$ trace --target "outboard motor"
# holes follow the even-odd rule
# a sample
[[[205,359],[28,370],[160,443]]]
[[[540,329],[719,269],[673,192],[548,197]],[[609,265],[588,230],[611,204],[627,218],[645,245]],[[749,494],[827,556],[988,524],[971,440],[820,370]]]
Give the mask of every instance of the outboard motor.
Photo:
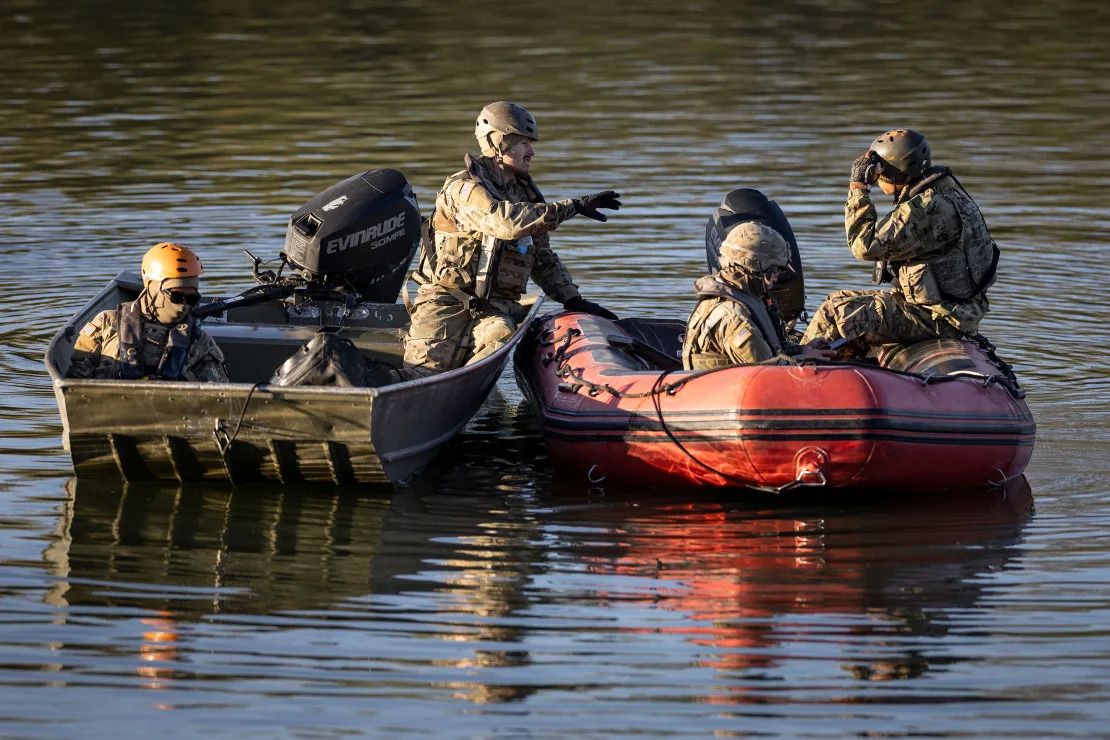
[[[355,291],[365,302],[395,303],[420,240],[421,219],[417,200],[409,183],[401,172],[389,168],[365,172],[341,181],[313,197],[290,217],[282,256],[290,265],[302,271],[304,279],[321,287]]]
[[[705,234],[707,264],[711,272],[716,272],[720,266],[720,247],[728,233],[739,224],[754,221],[775,229],[787,242],[790,248],[790,264],[794,271],[781,273],[777,284],[770,294],[776,301],[784,321],[789,324],[797,319],[804,311],[805,295],[803,270],[796,238],[788,221],[778,204],[758,190],[750,188],[739,188],[728,193],[720,206],[709,220]]]

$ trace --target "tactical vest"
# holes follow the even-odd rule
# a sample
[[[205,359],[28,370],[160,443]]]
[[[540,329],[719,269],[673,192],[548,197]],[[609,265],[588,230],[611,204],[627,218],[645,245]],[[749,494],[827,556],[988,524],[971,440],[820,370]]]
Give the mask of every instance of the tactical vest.
[[[698,279],[695,283],[695,293],[699,301],[698,307],[707,299],[720,298],[742,305],[749,311],[754,326],[775,355],[782,350],[781,335],[781,320],[778,327],[763,301],[726,283],[715,275],[709,275]],[[708,339],[716,325],[725,318],[723,314],[715,321],[706,321],[699,326],[688,326],[687,332],[699,332],[697,337],[688,337],[683,347],[683,365],[690,368],[705,369],[733,366],[734,362],[725,353],[706,351],[702,349],[709,344]]]
[[[938,304],[944,301],[959,303],[971,300],[982,293],[994,282],[999,255],[999,251],[976,204],[947,168],[935,168],[925,179],[910,190],[899,202],[904,202],[930,189],[934,189],[933,197],[946,201],[958,218],[958,227],[954,233],[942,233],[950,227],[940,219],[933,219],[934,240],[943,245],[939,251],[910,260],[894,263],[897,285],[908,302],[926,305]],[[945,178],[950,178],[955,186],[939,187]]]
[[[116,359],[115,377],[127,380],[141,379],[152,375],[162,380],[183,380],[189,349],[199,330],[198,324],[192,316],[170,328],[158,365],[154,373],[149,373],[144,364],[142,334],[143,319],[137,301],[119,304],[116,310],[116,324],[119,335],[119,347]]]
[[[434,257],[422,256],[421,265],[412,278],[419,283],[434,282],[444,288],[463,291],[482,299],[501,298],[516,300],[525,292],[534,261],[534,253],[531,236],[514,241],[502,240],[472,232],[461,231],[452,217],[435,209],[430,220],[431,239],[434,244]],[[495,200],[507,200],[501,186],[481,162],[467,154],[465,161],[468,168],[449,177],[444,184],[441,193],[460,180],[472,182],[485,188]],[[530,177],[518,177],[528,193],[529,201],[535,203],[546,202]]]

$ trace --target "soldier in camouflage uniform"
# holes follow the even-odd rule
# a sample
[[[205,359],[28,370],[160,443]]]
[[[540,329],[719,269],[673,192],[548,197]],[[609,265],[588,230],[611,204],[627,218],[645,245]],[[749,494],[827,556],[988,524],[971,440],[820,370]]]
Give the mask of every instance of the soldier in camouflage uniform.
[[[548,233],[573,216],[581,214],[602,222],[608,218],[598,210],[620,208],[619,194],[612,191],[547,204],[528,172],[539,132],[532,114],[517,104],[500,101],[484,107],[476,122],[475,135],[483,152],[481,157],[465,156],[465,169],[449,177],[438,194],[430,223],[434,233],[434,254],[425,251],[413,279],[421,286],[414,301],[409,332],[405,338],[404,374],[412,376],[428,375],[474,362],[494,352],[510,338],[525,311],[519,302],[530,276],[546,294],[569,310],[591,313],[615,320],[616,316],[601,306],[583,298],[555,252],[551,249]]]
[[[153,379],[228,382],[222,351],[189,313],[199,300],[199,277],[204,271],[198,256],[188,248],[178,244],[162,242],[149,249],[142,261],[143,291],[135,301],[121,304],[115,309],[100,312],[79,332],[67,377],[106,379]]]
[[[748,222],[737,226],[728,233],[720,248],[720,269],[716,274],[704,276],[694,283],[699,302],[688,319],[682,354],[684,370],[706,370],[753,363],[796,364],[799,359],[828,359],[829,353],[816,348],[802,347],[786,338],[781,318],[767,296],[782,270],[789,269],[790,253],[787,242],[777,231],[763,224]]]
[[[999,251],[975,202],[947,167],[931,167],[929,145],[923,135],[908,128],[887,131],[874,141],[870,150],[853,162],[849,196],[845,208],[845,223],[849,248],[858,259],[876,261],[875,282],[894,282],[890,291],[842,291],[831,294],[819,308],[804,334],[804,340],[845,338],[866,343],[908,343],[933,338],[957,338],[976,334],[981,320],[990,308],[985,290],[994,282]],[[895,208],[880,220],[869,197],[870,185],[877,182],[885,194],[894,196]]]

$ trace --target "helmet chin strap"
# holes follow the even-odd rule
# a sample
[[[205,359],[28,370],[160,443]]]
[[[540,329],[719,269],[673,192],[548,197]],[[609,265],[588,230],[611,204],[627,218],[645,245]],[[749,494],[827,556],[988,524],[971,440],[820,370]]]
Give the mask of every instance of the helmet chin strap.
[[[880,178],[880,182],[884,182],[888,183],[892,186],[893,190],[891,194],[892,200],[896,205],[908,186],[908,182],[904,183],[899,183],[888,177]]]
[[[139,297],[139,303],[140,311],[143,315],[153,317],[156,309],[154,296],[150,293],[150,288],[154,283],[153,281],[147,283]]]
[[[502,164],[502,155],[501,146],[493,141],[493,131],[486,134],[485,139],[487,145],[486,150],[494,152],[493,157],[498,164]]]
[[[500,146],[493,147],[497,154],[493,157],[500,170],[500,174],[506,184],[514,180],[518,175],[515,169],[505,163],[504,159],[504,155],[507,150],[502,149],[506,143],[505,138],[504,134]]]
[[[764,273],[761,275],[762,279],[762,284],[764,291],[765,295],[769,295],[775,284],[774,280],[770,277],[768,273]]]
[[[495,143],[493,137],[494,132],[486,133],[485,140],[487,145],[483,150],[483,155],[487,156],[491,158],[497,166],[498,172],[498,176],[502,178],[505,183],[514,176],[504,162],[502,149],[500,145]],[[494,153],[493,154],[485,155],[486,150]]]
[[[911,188],[911,181],[906,181],[908,182],[896,186],[896,189],[894,194],[893,201],[895,204],[899,204],[910,190]]]

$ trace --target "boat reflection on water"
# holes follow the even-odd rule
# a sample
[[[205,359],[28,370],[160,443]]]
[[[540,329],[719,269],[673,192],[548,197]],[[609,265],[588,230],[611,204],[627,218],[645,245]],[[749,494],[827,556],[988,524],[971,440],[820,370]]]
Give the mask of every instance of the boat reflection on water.
[[[388,488],[360,494],[329,488],[186,486],[90,482],[69,480],[69,510],[61,523],[62,537],[47,555],[68,577],[58,583],[50,598],[63,605],[138,606],[187,618],[224,613],[266,614],[281,610],[318,608],[351,593],[364,593],[370,571],[369,564],[379,538],[383,516],[390,503]]]
[[[982,607],[992,573],[1012,566],[1033,498],[1023,478],[1002,490],[898,504],[887,501],[819,504],[812,499],[767,499],[764,508],[716,493],[677,498],[611,491],[521,490],[519,465],[470,465],[492,447],[534,446],[534,438],[484,438],[481,427],[447,454],[459,467],[413,488],[163,487],[73,481],[54,544],[44,554],[58,578],[46,600],[79,629],[110,630],[86,639],[103,651],[102,671],[120,671],[120,653],[137,656],[127,669],[143,687],[168,691],[216,674],[250,683],[286,673],[291,662],[303,680],[323,684],[363,675],[368,691],[395,696],[439,696],[477,703],[519,702],[545,686],[578,691],[584,670],[579,641],[590,638],[607,662],[645,671],[637,643],[669,632],[668,659],[714,670],[720,677],[700,700],[727,703],[774,700],[766,694],[798,671],[863,681],[911,678],[963,658],[929,639],[944,636],[968,609]],[[57,672],[68,671],[64,649]],[[252,659],[239,668],[244,650]]]
[[[434,477],[426,485],[402,490],[382,488],[173,486],[69,480],[68,501],[53,543],[43,555],[58,577],[46,599],[67,621],[112,620],[129,625],[109,638],[109,652],[138,654],[132,669],[146,689],[172,689],[203,674],[202,644],[230,628],[259,634],[288,630],[291,640],[279,652],[254,661],[312,663],[312,645],[358,631],[366,636],[348,658],[351,670],[367,670],[371,663],[389,662],[375,649],[375,639],[420,644],[413,659],[400,661],[399,668],[455,672],[460,679],[436,682],[454,698],[480,703],[511,701],[533,693],[533,687],[489,683],[472,678],[478,671],[530,665],[528,651],[515,649],[527,633],[512,617],[526,605],[523,595],[532,564],[543,557],[533,526],[514,503],[497,496],[437,491]],[[428,637],[442,640],[442,654],[427,655]],[[254,679],[253,668],[238,677]]]
[[[663,631],[682,635],[692,644],[706,649],[698,662],[737,679],[724,696],[707,697],[709,701],[740,702],[756,681],[788,663],[836,659],[840,669],[852,679],[878,681],[918,677],[940,662],[958,662],[949,649],[942,658],[929,655],[930,639],[947,634],[953,614],[981,605],[990,574],[1012,567],[1022,530],[1033,514],[1033,496],[1024,475],[995,490],[947,493],[910,501],[858,500],[832,506],[815,504],[814,498],[766,499],[763,508],[703,496],[691,503],[636,503],[611,525],[622,534],[613,547],[584,556],[592,573],[653,579],[658,585],[638,595],[644,606],[681,613],[686,620]],[[611,500],[602,508],[586,506],[592,525],[598,511],[617,512],[612,492],[593,491]],[[635,592],[619,594],[623,604],[637,598]]]

